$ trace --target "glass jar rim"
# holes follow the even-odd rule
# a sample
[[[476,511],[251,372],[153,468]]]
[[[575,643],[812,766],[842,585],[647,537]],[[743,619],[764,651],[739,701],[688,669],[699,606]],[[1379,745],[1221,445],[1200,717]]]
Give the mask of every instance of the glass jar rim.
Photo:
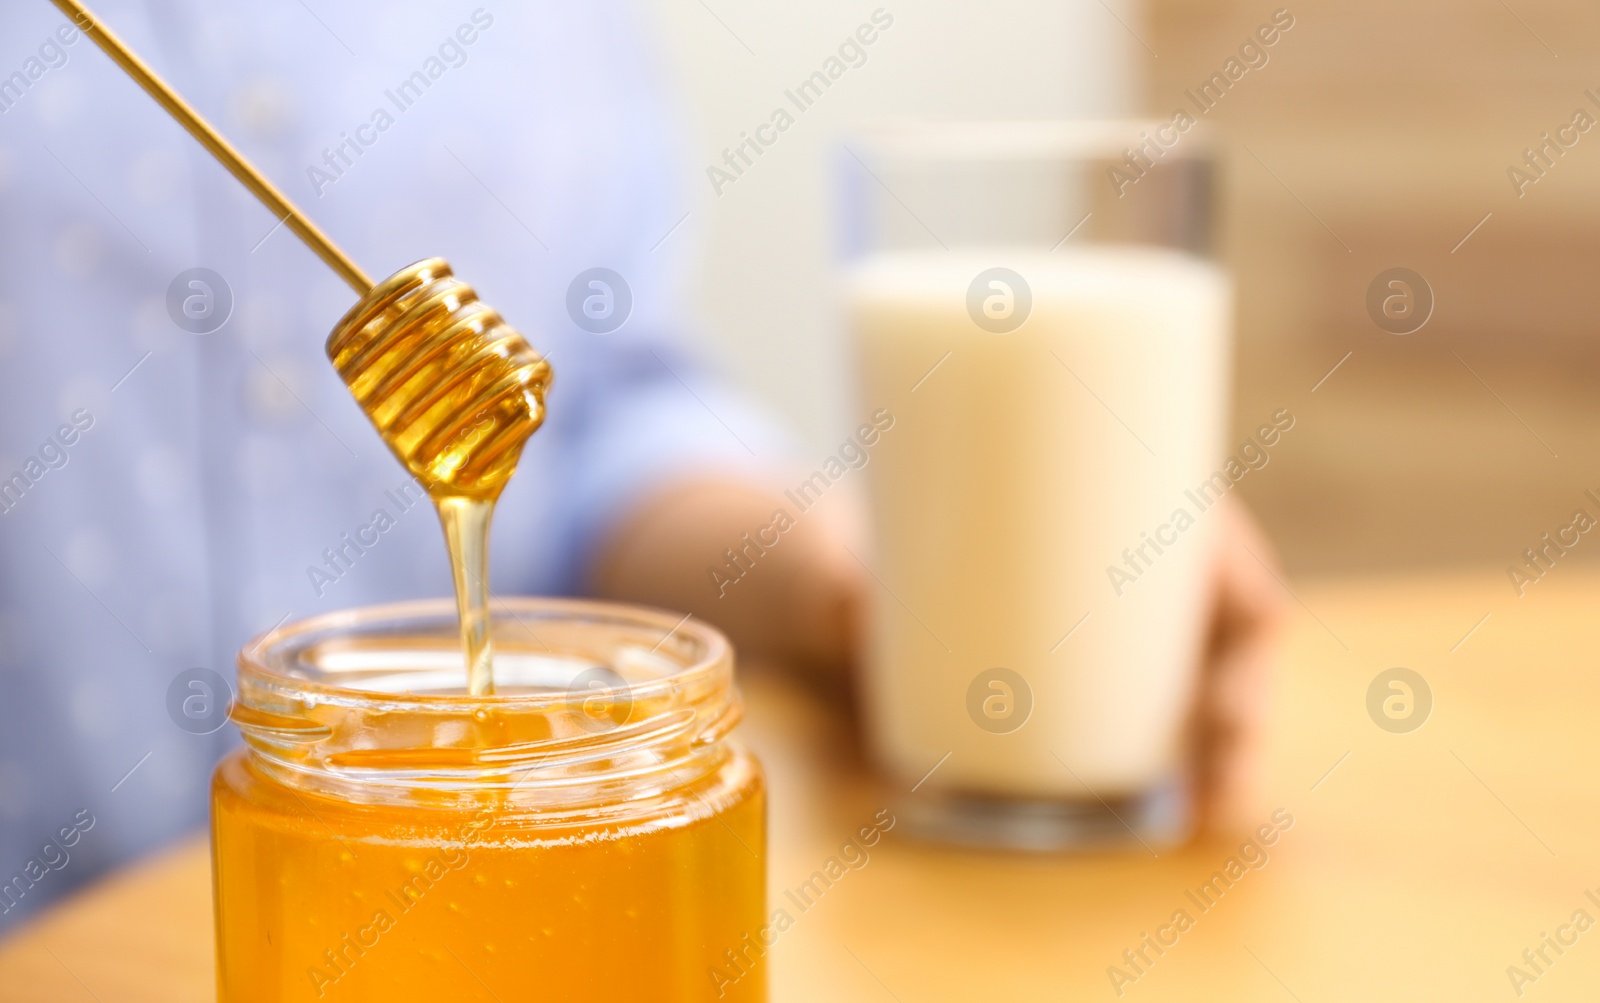
[[[394,708],[437,709],[449,706],[514,703],[557,710],[570,699],[561,692],[473,695],[466,693],[396,693],[320,681],[308,674],[287,671],[276,656],[305,650],[310,640],[320,637],[352,636],[376,626],[411,619],[428,619],[454,622],[457,612],[452,600],[442,598],[406,601],[331,611],[279,625],[253,638],[237,655],[240,680],[289,689],[332,702],[381,702]],[[551,613],[573,621],[603,621],[661,630],[660,644],[681,635],[699,651],[699,657],[672,674],[628,686],[637,695],[679,687],[699,676],[731,668],[732,646],[720,631],[693,618],[646,606],[580,599],[495,596],[491,618],[503,613],[526,626],[528,617],[552,619]]]
[[[1137,146],[1141,136],[1173,124],[1171,118],[1141,117],[1085,119],[1020,119],[1012,120],[950,119],[895,116],[867,119],[855,126],[850,148],[862,153],[868,161],[907,162],[939,162],[1038,161],[1110,158],[1121,159],[1129,145]],[[1208,159],[1215,156],[1213,131],[1206,122],[1196,120],[1187,129],[1184,143],[1171,146],[1165,153],[1180,159]]]
[[[230,714],[260,770],[285,784],[350,801],[406,801],[425,791],[437,803],[497,790],[542,810],[612,805],[654,797],[702,778],[728,755],[724,741],[742,717],[742,704],[734,684],[732,647],[716,628],[659,609],[587,600],[496,597],[491,614],[497,677],[511,692],[468,694],[453,601],[424,600],[330,612],[274,628],[240,651],[238,694]]]

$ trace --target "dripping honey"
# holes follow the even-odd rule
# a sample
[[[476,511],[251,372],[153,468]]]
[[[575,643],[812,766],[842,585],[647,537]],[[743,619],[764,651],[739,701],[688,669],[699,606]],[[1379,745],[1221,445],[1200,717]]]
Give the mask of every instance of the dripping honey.
[[[396,457],[427,487],[441,520],[449,550],[470,694],[493,694],[492,651],[488,628],[488,541],[494,505],[516,468],[524,443],[542,423],[551,372],[547,362],[439,258],[416,263],[379,284],[343,318],[327,342],[327,355]]]

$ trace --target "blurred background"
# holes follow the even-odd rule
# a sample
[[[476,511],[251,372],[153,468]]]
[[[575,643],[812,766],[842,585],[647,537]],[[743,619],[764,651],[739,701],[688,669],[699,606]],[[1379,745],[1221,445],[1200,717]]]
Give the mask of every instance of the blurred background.
[[[1578,902],[1600,800],[1583,770],[1549,769],[1590,760],[1592,581],[1565,575],[1518,604],[1505,592],[1506,570],[1577,510],[1600,504],[1600,352],[1590,330],[1600,287],[1584,280],[1600,249],[1600,8],[1573,0],[641,0],[638,33],[666,72],[666,91],[644,118],[674,142],[680,189],[651,202],[691,270],[683,330],[719,369],[799,432],[811,464],[832,453],[861,421],[839,284],[843,173],[854,165],[848,139],[873,123],[898,117],[989,121],[1149,116],[1196,110],[1192,96],[1267,22],[1294,23],[1203,117],[1219,154],[1218,249],[1237,290],[1228,447],[1231,452],[1265,417],[1287,408],[1296,431],[1238,486],[1307,598],[1275,706],[1274,787],[1308,823],[1274,886],[1212,936],[1232,952],[1248,930],[1299,963],[1302,980],[1345,974],[1351,954],[1378,961],[1360,998],[1439,996],[1441,982],[1417,991],[1394,975],[1463,980],[1475,991],[1504,976],[1497,966]],[[861,910],[807,926],[776,973],[815,999],[854,978],[872,992],[922,981],[962,998],[994,993],[993,972],[1035,967],[1055,979],[1064,945],[1111,960],[1173,894],[1220,859],[1210,848],[1090,866],[910,849],[883,857],[850,900]],[[806,873],[878,794],[845,763],[845,728],[775,682],[756,675],[750,732],[781,795],[775,842],[779,886]],[[735,181],[711,171],[868,21],[879,24],[862,62],[849,68]],[[1440,714],[1408,745],[1370,711],[1372,674],[1403,662],[1438,686]],[[148,714],[168,741],[146,772],[159,796],[196,810],[215,748],[178,744],[153,701]],[[1377,324],[1368,293],[1383,272],[1406,268],[1421,277],[1434,301],[1422,328],[1400,336]],[[55,737],[97,768],[121,704],[106,680],[134,688],[133,674],[79,680],[105,710]],[[139,824],[159,816],[126,797],[70,880],[88,880],[119,837],[140,853],[152,846]],[[408,161],[398,140],[372,171],[470,188],[464,162],[420,155]],[[1203,982],[1173,981],[1174,998],[1244,998],[1231,967],[1267,962],[1195,956]],[[425,519],[406,524],[432,564],[365,567],[381,581],[442,582],[436,531]],[[596,121],[594,164],[655,156],[654,145],[624,151],[630,124]],[[548,194],[561,216],[604,236],[594,216],[610,209],[617,232],[641,227],[630,205],[570,205]],[[49,798],[68,796],[0,761],[0,823],[30,784]],[[870,982],[838,953],[846,932],[895,969]],[[1560,662],[1557,686],[1510,685],[1526,662]],[[526,172],[546,136],[523,136],[496,168]],[[303,369],[339,399],[344,420],[363,422],[317,356]],[[199,854],[186,865],[196,928],[208,923]],[[347,292],[327,277],[306,313],[333,317]],[[278,577],[303,591],[300,551],[260,549],[287,571]],[[1536,172],[1529,153],[1565,129],[1572,146]],[[928,920],[933,940],[879,920],[902,912]],[[569,273],[538,276],[553,313]],[[0,308],[0,352],[25,333]],[[0,616],[0,669],[19,632]],[[510,229],[497,205],[470,189],[493,225]],[[0,186],[23,175],[0,147]],[[1600,546],[1578,547],[1565,561],[1595,565]],[[498,287],[520,292],[526,276],[500,273]],[[287,605],[249,612],[263,628]],[[267,252],[305,256],[282,237]],[[1469,963],[1414,964],[1452,952]],[[359,601],[355,582],[329,605]]]
[[[1593,260],[1600,134],[1585,137],[1519,197],[1506,172],[1583,108],[1600,117],[1581,82],[1600,84],[1600,11],[1577,3],[1389,4],[1312,0],[1287,7],[1296,24],[1205,118],[1221,141],[1221,246],[1238,291],[1233,420],[1240,441],[1259,416],[1287,406],[1304,419],[1268,471],[1239,487],[1275,539],[1292,574],[1510,563],[1579,506],[1595,448],[1582,433],[1600,423],[1590,386],[1597,361],[1590,321],[1600,292],[1581,278]],[[830,185],[841,136],[874,117],[1030,118],[1132,114],[1169,118],[1206,81],[1279,6],[1223,0],[936,2],[893,11],[895,24],[754,169],[717,195],[704,173],[861,21],[865,8],[830,0],[796,10],[730,0],[653,3],[690,126],[691,224],[702,244],[694,296],[704,335],[735,377],[794,421],[821,456],[851,420],[836,376],[844,358],[830,275],[836,256]],[[1391,266],[1416,270],[1434,291],[1436,311],[1422,331],[1399,337],[1378,329],[1365,310],[1367,286]]]

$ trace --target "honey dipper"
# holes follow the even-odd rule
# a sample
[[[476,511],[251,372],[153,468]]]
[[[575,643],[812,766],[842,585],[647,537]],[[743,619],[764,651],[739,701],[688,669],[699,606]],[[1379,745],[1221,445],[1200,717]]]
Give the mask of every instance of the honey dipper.
[[[488,531],[494,503],[515,470],[523,445],[544,419],[544,396],[553,375],[546,361],[439,258],[420,261],[376,284],[288,199],[86,7],[75,0],[51,0],[66,16],[146,91],[274,214],[363,298],[337,324],[325,347],[330,360],[386,443],[405,466],[426,485],[438,511],[449,546],[471,694],[493,693],[487,578]]]

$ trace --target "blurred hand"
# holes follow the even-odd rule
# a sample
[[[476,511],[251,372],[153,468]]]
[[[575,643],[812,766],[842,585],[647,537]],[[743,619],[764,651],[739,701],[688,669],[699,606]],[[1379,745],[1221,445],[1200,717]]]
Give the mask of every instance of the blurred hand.
[[[860,528],[851,523],[849,499],[829,497],[802,514],[779,494],[733,476],[707,474],[672,484],[639,503],[602,545],[593,564],[590,588],[594,595],[692,613],[729,635],[742,658],[775,662],[847,692],[859,646],[861,615],[865,606],[867,574],[851,552],[860,553]],[[779,510],[794,518],[791,527],[766,533],[773,545],[761,546],[760,530],[771,527]],[[730,565],[727,552],[747,549],[746,535],[757,544]]]
[[[1276,553],[1246,507],[1230,495],[1221,499],[1214,512],[1221,520],[1211,574],[1210,623],[1192,721],[1194,779],[1200,830],[1220,837],[1248,831],[1261,823],[1263,811],[1264,747],[1272,674],[1281,654],[1281,630],[1284,617],[1284,589],[1278,578]]]
[[[781,509],[793,515],[793,508],[776,494],[732,477],[704,476],[669,486],[637,506],[605,543],[596,559],[591,586],[596,595],[689,612],[725,630],[744,656],[779,663],[829,687],[846,700],[861,656],[863,613],[872,581],[858,559],[860,529],[844,516],[852,507],[832,498],[803,514],[732,583],[715,584],[712,573],[733,576],[724,551],[738,550]],[[1199,825],[1206,832],[1224,836],[1259,825],[1263,748],[1271,670],[1277,660],[1284,602],[1273,549],[1243,505],[1228,495],[1212,511],[1221,521],[1208,589],[1211,611],[1191,727]]]

